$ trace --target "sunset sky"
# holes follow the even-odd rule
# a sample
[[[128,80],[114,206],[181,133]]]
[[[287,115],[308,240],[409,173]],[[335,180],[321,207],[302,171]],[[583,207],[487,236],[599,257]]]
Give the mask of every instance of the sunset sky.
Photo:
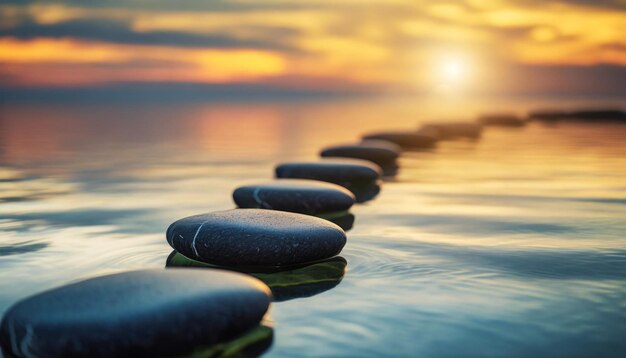
[[[106,87],[132,84],[189,85],[252,85],[257,87],[322,91],[373,92],[446,92],[502,94],[626,94],[626,1],[532,1],[476,0],[454,1],[389,0],[213,1],[191,1],[131,0],[42,2],[4,0],[0,6],[0,87],[9,90]]]

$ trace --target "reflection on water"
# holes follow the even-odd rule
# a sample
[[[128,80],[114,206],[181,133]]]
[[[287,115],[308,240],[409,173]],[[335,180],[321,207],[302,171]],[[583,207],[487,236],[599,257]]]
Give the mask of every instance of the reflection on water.
[[[271,289],[274,301],[285,301],[290,299],[308,297],[312,296],[331,289],[339,284],[343,278],[346,270],[347,262],[343,257],[337,256],[332,258],[305,265],[289,268],[291,269],[269,270],[266,272],[258,272],[258,269],[247,270],[238,268],[237,270],[247,273],[261,280]],[[190,259],[174,250],[168,257],[166,261],[166,267],[199,267],[228,269],[230,268],[215,266]]]
[[[26,241],[26,242],[13,243],[5,244],[0,245],[0,256],[5,256],[31,252],[37,251],[43,249],[49,245],[47,243]]]
[[[364,185],[351,185],[347,188],[354,194],[356,203],[364,203],[371,200],[375,199],[380,192],[381,188],[380,183],[375,182]]]
[[[351,212],[338,212],[334,213],[328,213],[316,215],[319,217],[327,220],[337,225],[347,232],[353,228],[355,217]]]
[[[263,322],[248,332],[237,338],[231,341],[205,347],[196,348],[193,353],[181,358],[227,357],[255,357],[263,354],[272,344],[274,331],[272,327]]]
[[[353,206],[345,224],[352,227],[344,251],[348,272],[323,271],[340,285],[307,298],[275,302],[270,317],[276,326],[269,356],[326,356],[593,355],[622,356],[626,348],[624,341],[626,317],[626,144],[626,125],[618,123],[589,124],[560,122],[555,124],[532,122],[523,128],[485,128],[480,139],[446,141],[429,151],[403,153],[398,176],[383,183],[381,193],[369,202]],[[366,101],[309,103],[201,104],[110,106],[105,104],[2,106],[0,114],[0,313],[24,296],[71,281],[117,271],[162,267],[170,251],[164,237],[169,222],[201,212],[232,208],[231,190],[252,180],[270,180],[276,162],[316,159],[320,148],[339,143],[356,142],[364,132],[412,129],[438,118],[459,118],[487,111],[523,111],[534,106],[566,109],[594,104],[578,99],[551,102],[521,101],[444,103],[416,100],[398,102]]]

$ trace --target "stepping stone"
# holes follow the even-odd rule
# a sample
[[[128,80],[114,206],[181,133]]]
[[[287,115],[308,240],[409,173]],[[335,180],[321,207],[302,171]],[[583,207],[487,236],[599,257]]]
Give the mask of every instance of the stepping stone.
[[[311,180],[287,179],[280,179],[272,182],[239,187],[233,193],[233,199],[239,208],[256,208],[278,210],[313,215],[323,213],[340,212],[347,211],[355,202],[354,195],[345,188],[335,184]]]
[[[357,202],[363,202],[374,198],[380,191],[380,187],[379,182],[382,175],[382,169],[374,163],[365,160],[349,159],[338,160],[328,159],[327,160],[316,162],[304,162],[286,163],[278,165],[275,170],[276,178],[309,179],[323,181],[333,183],[344,187],[351,191],[355,196]]]
[[[582,110],[570,112],[554,111],[541,111],[531,112],[529,115],[530,118],[535,120],[552,121],[564,120],[585,121],[626,121],[626,112],[618,109],[612,109],[587,110]]]
[[[482,126],[478,124],[469,122],[445,122],[441,123],[431,123],[423,125],[418,132],[425,133],[431,133],[431,135],[435,136],[441,140],[448,140],[460,138],[478,138],[481,136]]]
[[[384,140],[370,139],[362,139],[358,144],[373,146],[385,148],[396,152],[400,154],[402,152],[402,148],[396,144],[392,142]]]
[[[430,137],[435,138],[437,141],[441,139],[440,136],[440,131],[435,128],[432,127],[422,126],[415,132],[418,134]]]
[[[344,258],[337,256],[332,258],[314,263],[306,266],[296,267],[287,270],[268,272],[247,272],[252,276],[256,277],[268,285],[272,292],[273,300],[277,302],[298,298],[309,297],[331,289],[340,283],[345,274],[347,262]],[[166,263],[166,267],[189,267],[212,268],[222,268],[218,266],[211,265],[190,259],[174,250],[168,257]]]
[[[188,258],[214,265],[243,268],[292,266],[326,259],[338,255],[346,242],[345,232],[338,226],[326,220],[311,216],[280,211],[256,209],[235,209],[193,216],[181,219],[171,224],[167,231],[166,237],[170,246]]]
[[[485,126],[515,127],[520,127],[526,125],[526,120],[522,119],[514,114],[490,114],[488,115],[484,115],[478,118],[478,122]]]
[[[373,133],[363,136],[363,139],[368,140],[383,140],[391,142],[405,149],[417,149],[430,148],[434,147],[437,141],[437,138],[426,133],[410,132],[405,132],[399,131],[397,132],[385,132]]]
[[[384,176],[392,176],[397,174],[398,166],[397,162],[401,149],[393,143],[373,140],[363,142],[359,144],[333,146],[323,149],[320,154],[322,158],[333,157],[350,158],[366,160],[373,162],[382,168]]]
[[[174,269],[133,271],[94,278],[60,287],[26,298],[10,308],[5,315],[0,326],[0,343],[8,356],[25,357],[163,357],[188,355],[215,344],[229,341],[251,332],[258,327],[268,308],[271,300],[270,289],[256,278],[237,273],[219,270]]]

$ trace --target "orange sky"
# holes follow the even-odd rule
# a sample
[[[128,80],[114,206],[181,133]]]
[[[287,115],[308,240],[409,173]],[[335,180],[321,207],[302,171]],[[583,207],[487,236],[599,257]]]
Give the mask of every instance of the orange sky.
[[[387,0],[309,0],[295,1],[273,0],[258,2],[248,0],[226,1],[130,1],[112,0],[104,3],[7,1],[0,5],[0,79],[5,87],[76,87],[123,83],[254,83],[291,87],[440,91],[476,91],[518,87],[524,92],[548,88],[554,91],[588,85],[589,77],[602,83],[626,74],[626,4],[622,1],[527,1],[475,0],[453,1]],[[535,84],[540,78],[546,82],[542,87]]]

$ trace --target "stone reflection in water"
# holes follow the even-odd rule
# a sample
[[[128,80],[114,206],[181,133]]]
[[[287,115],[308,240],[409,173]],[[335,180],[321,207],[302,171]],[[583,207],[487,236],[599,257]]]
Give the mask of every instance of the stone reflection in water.
[[[348,231],[352,229],[355,221],[355,216],[351,213],[347,211],[342,212],[328,213],[316,215],[321,218],[329,221],[341,227],[344,231]]]
[[[261,324],[235,339],[230,341],[209,346],[196,348],[193,353],[181,358],[204,358],[209,357],[213,358],[222,357],[258,357],[267,351],[271,346],[273,342],[274,330],[269,324],[262,322]]]
[[[363,203],[372,200],[380,193],[381,189],[380,182],[376,181],[376,182],[367,183],[350,185],[348,188],[355,196],[357,203]]]
[[[310,297],[331,289],[338,285],[344,277],[346,270],[347,262],[343,257],[339,256],[328,259],[307,265],[294,267],[285,270],[277,271],[270,268],[265,270],[259,269],[247,270],[244,268],[233,268],[217,266],[204,263],[190,259],[181,254],[173,250],[166,260],[166,268],[177,267],[194,267],[217,268],[228,270],[233,270],[247,273],[261,280],[271,289],[274,301],[279,302],[299,298]]]

